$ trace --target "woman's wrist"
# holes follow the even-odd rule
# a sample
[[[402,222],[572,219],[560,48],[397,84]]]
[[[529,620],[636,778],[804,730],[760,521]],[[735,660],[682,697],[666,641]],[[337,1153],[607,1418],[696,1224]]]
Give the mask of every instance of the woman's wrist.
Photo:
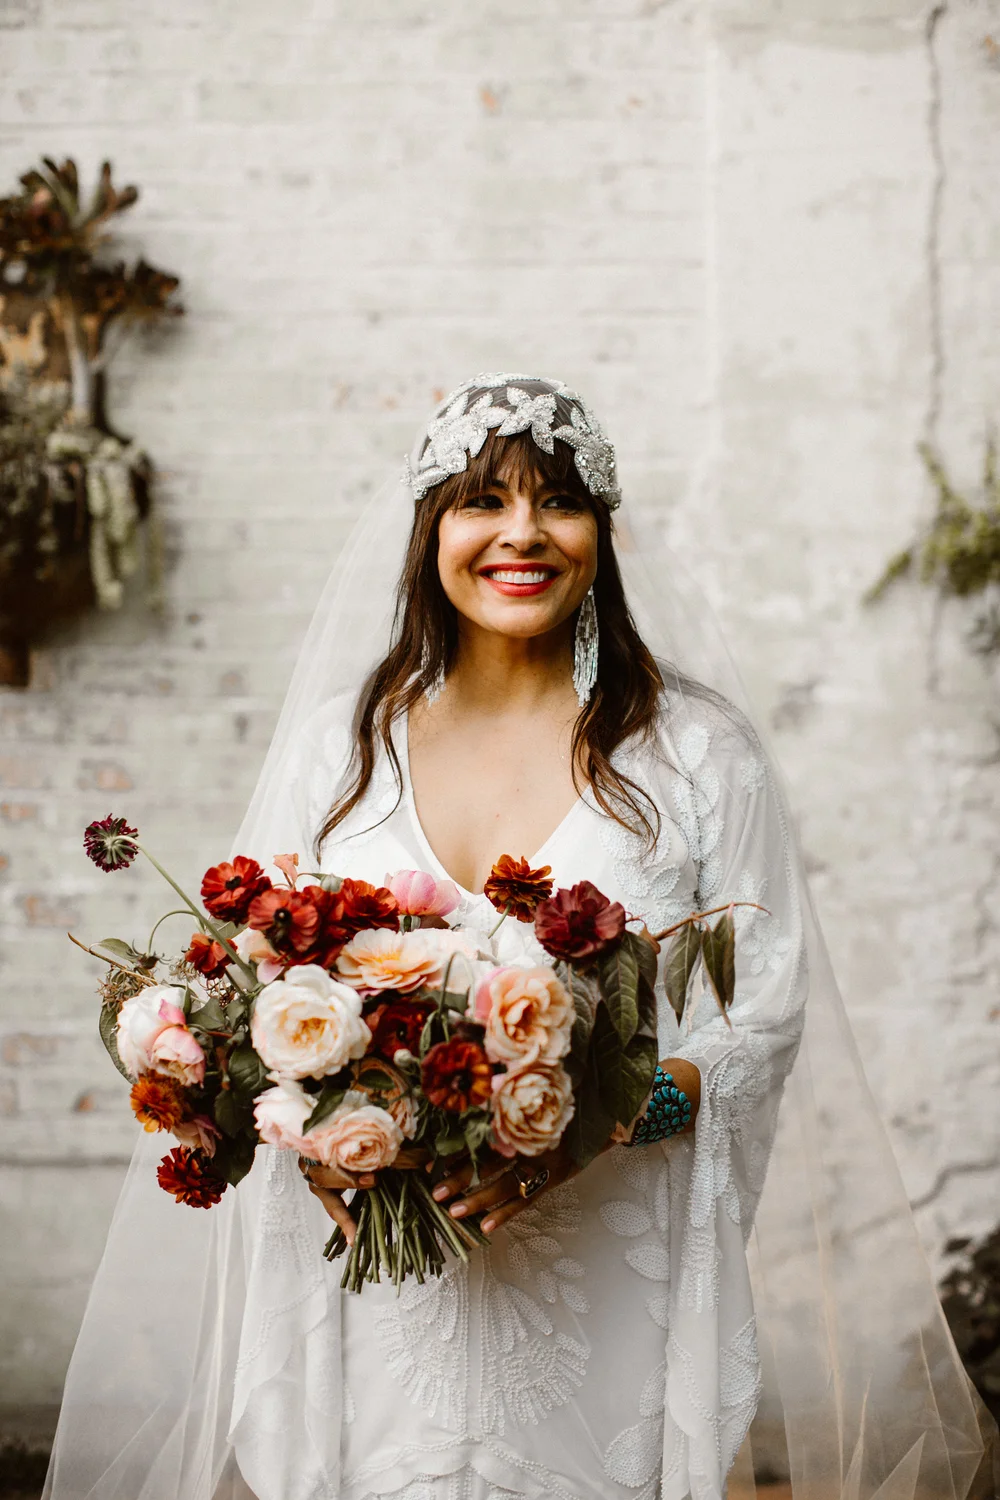
[[[701,1075],[697,1067],[685,1059],[671,1058],[658,1063],[652,1089],[644,1106],[630,1126],[614,1138],[628,1145],[645,1145],[669,1139],[676,1135],[692,1131],[700,1103]]]

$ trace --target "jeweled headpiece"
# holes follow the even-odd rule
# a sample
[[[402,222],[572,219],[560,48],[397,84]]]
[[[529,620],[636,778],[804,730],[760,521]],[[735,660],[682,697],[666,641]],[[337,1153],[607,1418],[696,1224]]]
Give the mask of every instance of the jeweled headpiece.
[[[531,376],[488,373],[472,377],[443,400],[428,427],[415,464],[407,460],[405,476],[418,503],[430,489],[466,469],[470,458],[479,454],[491,429],[505,437],[528,431],[537,447],[552,455],[556,438],[573,447],[575,466],[592,494],[600,497],[612,511],[621,503],[614,448],[581,397],[560,381]]]

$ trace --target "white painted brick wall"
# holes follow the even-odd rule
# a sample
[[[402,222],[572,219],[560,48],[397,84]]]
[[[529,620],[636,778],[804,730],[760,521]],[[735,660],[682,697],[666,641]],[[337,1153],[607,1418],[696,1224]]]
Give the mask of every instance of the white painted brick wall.
[[[932,1252],[948,1232],[986,1228],[996,1204],[997,838],[995,692],[960,647],[950,613],[935,627],[941,686],[928,690],[928,601],[904,590],[875,613],[860,610],[859,594],[931,503],[913,445],[932,426],[957,474],[970,478],[998,387],[997,130],[1000,78],[984,40],[1000,23],[996,4],[948,4],[929,48],[917,0],[702,4],[689,0],[510,0],[499,10],[414,0],[144,0],[0,0],[0,183],[43,154],[73,154],[86,174],[105,156],[144,193],[129,221],[128,244],[183,276],[184,322],[123,356],[112,377],[111,413],[155,455],[169,563],[166,618],[151,619],[136,595],[122,615],[82,620],[39,651],[32,691],[0,694],[0,1192],[5,1224],[0,1262],[0,1402],[54,1401],[133,1131],[96,1036],[91,976],[62,933],[145,935],[164,898],[144,872],[107,879],[83,861],[79,829],[112,808],[129,816],[170,866],[192,879],[227,847],[252,783],[308,611],[360,500],[407,448],[413,428],[439,392],[478,367],[538,367],[582,386],[613,430],[630,494],[660,506],[721,611],[760,703],[772,714],[850,1008]],[[932,325],[940,330],[944,367],[933,370]],[[943,1085],[943,1109],[931,1117],[925,1098]]]

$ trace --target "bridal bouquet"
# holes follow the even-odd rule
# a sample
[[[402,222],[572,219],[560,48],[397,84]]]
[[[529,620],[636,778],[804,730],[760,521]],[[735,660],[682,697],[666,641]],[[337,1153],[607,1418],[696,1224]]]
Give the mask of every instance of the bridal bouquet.
[[[455,1221],[431,1196],[436,1176],[461,1153],[476,1161],[486,1147],[508,1157],[537,1157],[563,1141],[580,1167],[602,1151],[617,1125],[631,1122],[650,1092],[656,1067],[655,942],[628,927],[626,912],[587,881],[555,891],[548,870],[502,855],[484,888],[499,917],[488,933],[442,923],[459,903],[454,884],[412,869],[387,875],[383,887],[329,874],[300,875],[298,854],[276,856],[277,885],[255,860],[238,855],[205,871],[199,908],[140,844],[123,818],[108,817],[85,830],[85,852],[104,871],[125,868],[142,852],[184,903],[158,921],[144,950],[114,937],[86,950],[110,966],[101,986],[100,1034],[115,1065],[131,1084],[131,1108],[147,1132],[166,1130],[178,1141],[158,1166],[158,1183],[180,1203],[209,1208],[248,1173],[259,1141],[293,1151],[313,1162],[355,1174],[377,1174],[375,1186],[355,1194],[357,1234],[350,1248],[339,1226],[325,1248],[328,1259],[348,1252],[342,1284],[358,1291],[363,1281],[440,1274],[447,1252],[463,1258],[484,1238],[473,1220]],[[699,912],[658,938],[680,933],[667,956],[666,988],[681,1015],[694,969],[700,960],[724,1013],[733,991],[733,928],[731,908],[713,931]],[[499,964],[493,938],[506,919],[531,924],[546,961]],[[160,922],[176,915],[194,917],[197,927],[183,953],[162,957],[152,948]]]

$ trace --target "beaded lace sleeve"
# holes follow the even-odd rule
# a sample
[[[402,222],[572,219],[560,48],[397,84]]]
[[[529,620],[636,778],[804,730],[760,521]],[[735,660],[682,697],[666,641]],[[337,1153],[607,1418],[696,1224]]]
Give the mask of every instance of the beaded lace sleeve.
[[[667,1407],[686,1459],[664,1483],[664,1500],[691,1494],[696,1500],[722,1494],[725,1475],[748,1430],[758,1401],[760,1381],[753,1305],[745,1249],[767,1168],[783,1086],[796,1054],[803,1023],[808,974],[798,889],[784,807],[766,758],[750,734],[719,712],[706,710],[677,724],[670,757],[673,764],[662,810],[682,829],[697,875],[696,902],[702,910],[737,901],[757,902],[766,912],[737,907],[737,984],[728,1026],[710,994],[702,994],[671,1052],[699,1066],[703,1090],[694,1134],[661,1145],[670,1175],[670,1312],[667,1360]]]

